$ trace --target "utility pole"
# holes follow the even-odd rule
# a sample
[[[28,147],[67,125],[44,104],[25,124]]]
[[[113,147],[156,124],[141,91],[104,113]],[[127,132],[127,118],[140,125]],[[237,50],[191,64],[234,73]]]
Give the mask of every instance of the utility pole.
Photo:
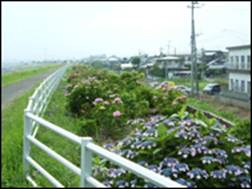
[[[199,91],[198,75],[197,60],[197,51],[196,46],[195,31],[194,14],[194,8],[198,8],[200,7],[195,7],[196,3],[197,4],[199,3],[196,1],[192,1],[192,5],[187,7],[191,8],[191,62],[192,60],[191,69],[191,80],[192,96],[193,96],[197,95],[198,97]]]

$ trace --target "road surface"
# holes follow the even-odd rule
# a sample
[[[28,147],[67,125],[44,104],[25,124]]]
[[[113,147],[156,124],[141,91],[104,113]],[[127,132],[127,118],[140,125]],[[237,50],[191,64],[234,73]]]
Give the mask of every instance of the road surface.
[[[16,98],[20,96],[30,89],[31,89],[35,86],[41,82],[52,73],[56,70],[54,69],[47,72],[43,73],[37,75],[21,81],[15,83],[7,86],[6,87],[2,87],[1,92],[1,108],[2,110]]]

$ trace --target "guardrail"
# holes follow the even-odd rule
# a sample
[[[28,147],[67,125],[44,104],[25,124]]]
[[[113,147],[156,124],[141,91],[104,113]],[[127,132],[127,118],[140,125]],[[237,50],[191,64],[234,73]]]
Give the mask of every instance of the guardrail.
[[[51,182],[55,187],[63,187],[65,186],[49,173],[30,156],[31,144],[35,145],[42,150],[76,174],[80,177],[80,187],[105,187],[105,185],[92,177],[92,156],[95,154],[110,161],[142,178],[146,179],[147,181],[160,187],[186,187],[168,178],[156,173],[129,160],[107,150],[93,143],[92,138],[88,137],[80,137],[40,117],[43,113],[48,103],[48,98],[56,87],[63,75],[67,67],[66,65],[65,67],[61,68],[49,77],[40,85],[31,98],[27,107],[24,112],[24,146],[23,153],[24,171],[25,177],[34,187],[38,186],[29,173],[30,171],[30,166],[32,166]],[[80,145],[81,149],[80,167],[78,167],[50,148],[36,139],[36,133],[39,126],[46,128]],[[40,105],[36,104],[40,103]]]

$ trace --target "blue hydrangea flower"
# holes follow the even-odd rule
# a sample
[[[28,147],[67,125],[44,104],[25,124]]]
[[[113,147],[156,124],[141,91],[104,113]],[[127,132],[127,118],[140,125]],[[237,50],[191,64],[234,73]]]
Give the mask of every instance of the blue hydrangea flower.
[[[111,150],[113,148],[114,144],[110,144],[112,143],[108,144],[105,144],[103,147],[108,150]]]
[[[148,163],[146,161],[142,160],[138,162],[136,162],[140,165],[146,167],[148,166]]]
[[[127,150],[122,150],[120,154],[121,155],[127,158],[132,159],[138,155],[138,152],[135,152],[129,149],[125,149]]]
[[[155,122],[151,121],[147,122],[145,122],[144,125],[144,127],[148,129],[153,127],[157,124]]]
[[[147,183],[142,187],[147,188],[157,188],[157,186],[151,183]]]
[[[209,151],[209,149],[201,143],[197,143],[199,144],[190,145],[192,146],[190,147],[196,151],[195,155],[197,153],[201,154],[202,153],[207,154]]]
[[[240,186],[243,188],[251,188],[251,178],[248,176],[243,176],[239,177],[240,182]]]
[[[129,185],[130,185],[131,188],[135,188],[137,183],[137,179],[132,179],[134,180],[131,180]]]
[[[167,119],[163,121],[164,124],[168,126],[173,127],[175,126],[175,122],[169,119]]]
[[[193,169],[189,172],[187,173],[187,177],[188,175],[191,179],[195,179],[194,178],[198,180],[201,180],[199,179],[203,178],[207,179],[209,177],[207,172],[206,171],[199,168],[195,168]]]
[[[124,188],[129,186],[129,183],[124,180],[117,180],[119,181],[115,181],[115,186],[119,188]]]
[[[230,165],[226,166],[227,173],[232,174],[236,176],[240,175],[244,172],[242,168],[238,166],[234,165]]]
[[[192,183],[182,178],[180,178],[175,181],[179,183],[182,185],[186,186],[190,188],[193,188],[194,186]]]
[[[103,181],[103,184],[106,186],[111,188],[114,182],[112,181],[114,180],[107,180]]]
[[[155,142],[151,141],[145,141],[141,143],[140,146],[141,149],[150,149],[157,146],[157,144]]]
[[[228,134],[228,136],[226,136],[227,141],[230,142],[235,143],[240,142],[240,140],[232,135]]]
[[[127,173],[125,172],[127,171],[122,168],[117,168],[119,169],[115,168],[110,168],[108,171],[108,176],[112,178],[115,178],[120,176],[125,173]]]
[[[201,158],[202,163],[205,164],[210,164],[215,162],[215,158],[210,156],[205,156]]]
[[[167,177],[171,177],[172,176],[176,178],[178,177],[178,171],[176,169],[168,167],[169,168],[166,168],[160,169],[160,174]]]
[[[210,136],[204,136],[201,141],[202,144],[204,145],[209,143],[212,142],[216,145],[218,144],[218,139],[216,137]]]
[[[185,163],[180,163],[176,164],[174,168],[179,172],[184,172],[189,171],[189,166]]]
[[[195,148],[191,148],[185,147],[186,148],[182,148],[182,149],[178,151],[178,155],[183,155],[181,156],[185,159],[188,158],[189,155],[194,156],[196,155],[196,149]]]
[[[140,149],[141,145],[142,145],[142,141],[138,141],[134,142],[132,145],[131,143],[131,148],[134,149]]]
[[[130,145],[133,141],[133,139],[134,138],[128,137],[122,140],[118,143],[118,146],[126,146]]]
[[[165,167],[163,166],[170,167],[174,167],[180,162],[175,158],[165,158],[164,160],[160,162],[160,167]]]
[[[219,170],[216,170],[211,172],[210,175],[214,178],[223,179],[227,178],[226,177],[227,170],[223,169]]]
[[[250,171],[251,167],[251,161],[246,161],[248,162],[243,162],[243,168],[248,171]]]
[[[156,137],[158,136],[158,133],[156,129],[154,128],[149,128],[151,129],[147,129],[142,135],[146,137],[153,137],[151,136]]]
[[[158,166],[156,165],[152,165],[154,164],[150,165],[149,164],[148,169],[149,169],[157,173],[159,173],[160,170]]]
[[[156,116],[152,116],[151,115],[150,120],[157,123],[164,120],[165,118],[166,120],[166,117],[162,115],[154,115]]]
[[[228,156],[225,150],[217,149],[213,149],[212,152],[213,150],[213,154],[214,154],[218,157],[227,158]]]

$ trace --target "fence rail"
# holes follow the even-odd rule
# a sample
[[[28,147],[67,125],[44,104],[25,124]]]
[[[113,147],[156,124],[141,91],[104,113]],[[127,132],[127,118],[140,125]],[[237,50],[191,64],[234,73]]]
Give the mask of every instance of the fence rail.
[[[51,183],[56,187],[64,187],[62,183],[61,183],[33,159],[30,155],[31,147],[30,149],[31,144],[35,145],[40,149],[69,169],[80,177],[80,187],[105,187],[105,185],[92,177],[92,157],[94,153],[112,162],[146,180],[151,183],[161,187],[179,187],[184,188],[186,187],[168,178],[158,174],[129,160],[107,150],[93,143],[92,138],[88,137],[80,137],[42,118],[42,116],[48,104],[50,96],[57,86],[60,80],[63,76],[68,66],[66,65],[58,70],[41,83],[30,99],[27,107],[24,111],[24,142],[23,157],[25,178],[35,187],[39,186],[30,175],[30,166],[34,167],[38,171]],[[50,148],[41,142],[36,137],[36,133],[41,126],[50,130],[80,145],[81,149],[80,167],[78,167]]]

